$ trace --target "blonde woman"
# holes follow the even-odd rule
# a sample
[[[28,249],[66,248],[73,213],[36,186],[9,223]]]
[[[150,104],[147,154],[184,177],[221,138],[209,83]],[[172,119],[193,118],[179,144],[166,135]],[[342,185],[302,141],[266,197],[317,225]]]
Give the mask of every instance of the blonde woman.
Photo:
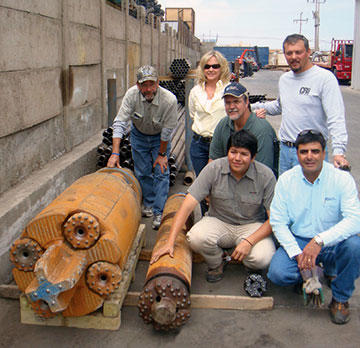
[[[189,95],[189,112],[193,122],[192,128],[193,132],[193,136],[190,149],[190,154],[196,177],[209,161],[209,148],[213,133],[218,123],[226,114],[224,104],[222,97],[225,86],[229,83],[230,73],[228,63],[224,56],[218,51],[212,50],[203,55],[197,69],[197,85],[192,88]]]

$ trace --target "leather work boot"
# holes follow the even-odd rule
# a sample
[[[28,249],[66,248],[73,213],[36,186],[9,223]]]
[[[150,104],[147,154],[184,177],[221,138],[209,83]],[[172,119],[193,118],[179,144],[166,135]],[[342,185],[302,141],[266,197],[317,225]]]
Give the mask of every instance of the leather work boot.
[[[345,324],[350,320],[350,316],[349,303],[347,302],[344,303],[338,302],[334,299],[333,298],[330,304],[329,303],[330,312],[330,316],[333,323],[341,325],[341,324]]]
[[[226,265],[223,261],[220,265],[215,268],[208,268],[207,272],[206,273],[206,280],[209,282],[216,282],[220,281],[223,277],[223,274],[225,266]]]

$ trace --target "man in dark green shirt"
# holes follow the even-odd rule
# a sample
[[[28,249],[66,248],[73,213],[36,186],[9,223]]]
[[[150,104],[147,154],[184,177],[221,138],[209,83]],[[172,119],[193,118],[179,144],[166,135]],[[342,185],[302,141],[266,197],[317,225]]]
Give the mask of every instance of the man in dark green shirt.
[[[249,100],[246,88],[239,83],[235,82],[230,84],[225,88],[223,97],[225,105],[225,109],[228,117],[224,117],[218,124],[214,132],[210,148],[209,159],[214,160],[227,155],[227,146],[228,140],[233,133],[242,129],[251,132],[258,139],[258,152],[256,156],[256,160],[266,165],[272,170],[276,177],[278,173],[278,142],[276,134],[273,128],[267,120],[257,118],[255,114],[250,112],[249,107]]]

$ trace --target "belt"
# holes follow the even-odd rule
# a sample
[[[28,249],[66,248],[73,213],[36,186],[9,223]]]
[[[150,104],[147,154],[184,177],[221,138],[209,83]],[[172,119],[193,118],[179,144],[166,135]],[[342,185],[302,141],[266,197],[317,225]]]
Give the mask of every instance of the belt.
[[[288,141],[282,141],[283,144],[288,147],[295,147],[295,143]]]
[[[198,134],[194,132],[193,133],[193,137],[195,140],[199,140],[206,143],[210,143],[212,141],[212,137],[205,137],[201,136]]]

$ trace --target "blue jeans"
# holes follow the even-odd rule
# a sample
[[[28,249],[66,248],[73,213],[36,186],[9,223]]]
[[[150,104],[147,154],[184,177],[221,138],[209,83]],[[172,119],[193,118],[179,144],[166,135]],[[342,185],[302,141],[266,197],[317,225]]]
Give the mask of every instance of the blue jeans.
[[[198,139],[194,139],[194,137],[193,136],[191,143],[190,150],[190,154],[192,163],[196,176],[197,177],[205,166],[207,165],[209,158],[209,153],[210,143],[202,141],[203,140]],[[205,200],[204,200],[200,202],[201,210],[203,217],[208,210],[208,207]]]
[[[162,174],[159,165],[153,168],[153,164],[158,156],[160,145],[160,135],[146,135],[140,132],[134,127],[131,128],[130,139],[134,164],[134,169],[135,175],[139,182],[142,190],[143,204],[146,207],[152,207],[154,215],[161,215],[168,196],[169,186],[169,167]],[[170,141],[167,147],[167,155],[169,158],[170,146]]]
[[[321,262],[323,264],[325,273],[332,274],[335,269],[336,277],[331,283],[332,294],[334,299],[339,302],[346,302],[351,296],[355,288],[355,280],[360,276],[360,237],[356,235],[331,247],[323,247],[320,252],[316,260],[317,264]],[[284,249],[281,246],[276,252],[271,261],[267,275],[270,280],[274,283],[281,286],[287,286],[303,282],[297,263],[296,258],[290,259]],[[311,239],[295,237],[300,248],[303,249]]]
[[[196,140],[197,139],[192,138],[190,149],[190,153],[191,159],[196,176],[198,176],[201,171],[206,165],[208,163],[209,157],[209,153],[210,143],[204,142],[200,139]]]
[[[297,151],[295,147],[291,147],[287,146],[281,142],[280,143],[280,148],[279,169],[279,175],[299,164],[297,156]],[[328,161],[328,151],[326,146],[325,151],[326,151],[325,160]]]

